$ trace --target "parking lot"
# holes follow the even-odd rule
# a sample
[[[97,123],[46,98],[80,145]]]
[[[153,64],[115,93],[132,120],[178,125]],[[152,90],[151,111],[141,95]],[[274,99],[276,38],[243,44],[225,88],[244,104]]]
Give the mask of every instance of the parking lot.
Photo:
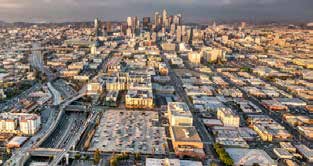
[[[99,126],[96,131],[94,138],[92,139],[91,146],[88,151],[94,151],[97,149],[104,152],[132,152],[134,153],[139,152],[143,154],[165,154],[165,149],[167,149],[167,145],[165,133],[165,128],[157,126],[159,119],[157,112],[147,111],[136,111],[114,110],[107,110],[103,115]]]

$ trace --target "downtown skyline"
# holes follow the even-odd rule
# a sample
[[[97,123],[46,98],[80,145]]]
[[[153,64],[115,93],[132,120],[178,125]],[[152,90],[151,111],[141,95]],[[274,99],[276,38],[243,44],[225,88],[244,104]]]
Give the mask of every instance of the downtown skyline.
[[[6,166],[129,166],[284,166],[313,165],[313,39],[312,0],[227,0],[127,0],[32,0],[0,0],[0,163]]]

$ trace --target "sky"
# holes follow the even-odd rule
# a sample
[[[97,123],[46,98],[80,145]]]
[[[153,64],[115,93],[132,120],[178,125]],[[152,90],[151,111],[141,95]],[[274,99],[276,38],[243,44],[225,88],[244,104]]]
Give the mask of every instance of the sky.
[[[263,21],[292,22],[313,22],[313,0],[0,0],[0,20],[10,22],[57,22],[80,21],[91,21],[97,17],[105,20],[118,21],[125,20],[127,16],[152,16],[155,11],[162,11],[164,8],[167,9],[169,14],[182,13],[185,22],[209,22],[213,20],[220,21],[252,21],[259,22]]]

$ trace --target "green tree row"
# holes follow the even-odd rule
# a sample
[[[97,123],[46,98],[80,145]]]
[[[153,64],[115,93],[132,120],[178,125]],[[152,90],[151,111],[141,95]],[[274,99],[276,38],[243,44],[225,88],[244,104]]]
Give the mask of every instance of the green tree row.
[[[220,160],[227,166],[232,166],[234,163],[232,159],[229,155],[225,150],[223,146],[221,144],[217,143],[215,143],[214,146],[214,148],[216,152],[217,153]]]
[[[128,153],[124,152],[125,153],[114,155],[112,156],[110,160],[110,166],[117,166],[119,161],[124,160],[128,160],[130,157]]]

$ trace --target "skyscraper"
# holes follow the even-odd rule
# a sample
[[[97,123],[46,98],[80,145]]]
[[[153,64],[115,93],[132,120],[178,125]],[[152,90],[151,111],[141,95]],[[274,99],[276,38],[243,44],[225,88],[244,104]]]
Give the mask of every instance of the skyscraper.
[[[164,26],[168,26],[168,18],[166,9],[164,9],[162,13],[162,17],[163,23]]]
[[[140,23],[140,22],[137,16],[133,17],[133,28],[134,30],[139,29]]]
[[[154,21],[156,26],[158,26],[160,23],[160,13],[159,12],[155,12],[154,17]]]
[[[126,33],[127,36],[131,38],[133,36],[132,29],[129,27],[128,26]]]
[[[110,21],[109,21],[107,22],[106,23],[106,31],[108,32],[112,32],[112,26]]]
[[[127,17],[127,26],[130,27],[132,26],[132,21],[133,23],[132,17]]]
[[[178,14],[174,16],[173,19],[173,23],[177,25],[181,25],[182,23],[182,19],[181,14]]]
[[[148,29],[149,27],[150,21],[150,17],[144,17],[143,20],[143,28]]]
[[[170,28],[170,32],[171,34],[175,34],[176,29],[176,25],[173,23],[172,23]]]
[[[99,26],[99,19],[97,17],[94,21],[94,27],[96,30]]]
[[[94,21],[94,26],[95,36],[99,36],[99,30],[100,22],[98,18],[97,17]]]
[[[241,22],[240,28],[243,29],[246,27],[246,22]]]
[[[183,22],[182,18],[182,14],[177,14],[178,20],[178,24],[181,25],[182,25],[182,20]]]
[[[182,26],[177,26],[176,35],[176,40],[179,44],[182,40]]]

